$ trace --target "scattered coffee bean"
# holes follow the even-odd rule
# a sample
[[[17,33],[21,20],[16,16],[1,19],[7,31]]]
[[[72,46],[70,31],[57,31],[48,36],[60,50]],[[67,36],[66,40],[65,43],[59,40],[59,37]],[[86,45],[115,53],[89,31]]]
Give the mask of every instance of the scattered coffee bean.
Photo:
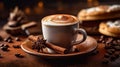
[[[109,59],[105,58],[102,60],[103,65],[104,64],[108,64],[109,63]]]
[[[120,40],[117,40],[117,42],[120,46]]]
[[[2,43],[1,42],[0,47],[3,47],[4,45],[4,43]]]
[[[110,58],[111,61],[114,61],[118,58],[114,55],[112,55]]]
[[[105,36],[103,35],[101,35],[98,41],[100,43],[104,42],[105,40]]]
[[[110,50],[107,50],[107,53],[111,55],[114,53]]]
[[[104,57],[107,58],[111,57],[110,56],[108,53],[105,53]]]
[[[8,48],[10,46],[6,44],[3,44],[5,45],[3,46]]]
[[[9,43],[13,43],[14,42],[10,39],[9,38],[7,42]]]
[[[113,38],[111,37],[107,39],[106,44],[110,44],[113,40]]]
[[[116,50],[120,50],[120,46],[114,46],[115,51]]]
[[[19,37],[16,37],[15,40],[17,41],[21,41]]]
[[[113,48],[111,44],[105,44],[105,49],[112,49]]]
[[[14,55],[19,58],[23,58],[25,56],[21,55],[23,54],[17,53]]]
[[[20,48],[20,45],[13,45],[13,48]]]
[[[5,44],[1,44],[0,48],[2,49],[0,50],[7,51],[8,51],[9,45]]]
[[[118,44],[116,40],[115,40],[111,43],[114,45]]]
[[[111,46],[118,46],[118,44],[111,43]]]
[[[8,51],[8,47],[3,46],[2,48],[1,46],[1,50],[6,51]]]
[[[102,35],[101,34],[100,39],[104,39],[104,37],[106,36]]]
[[[109,49],[113,54],[115,51],[115,49]]]
[[[12,40],[13,39],[9,36],[3,40],[6,42],[8,42],[8,40]]]
[[[120,57],[120,52],[117,51],[120,51],[120,39],[118,38],[111,37],[101,36],[99,40],[99,42],[105,44],[106,53],[104,54],[104,58],[108,58],[107,59],[106,61],[106,59],[102,61],[104,62],[102,63],[108,63],[109,61],[108,60],[113,61],[114,61],[118,58]]]

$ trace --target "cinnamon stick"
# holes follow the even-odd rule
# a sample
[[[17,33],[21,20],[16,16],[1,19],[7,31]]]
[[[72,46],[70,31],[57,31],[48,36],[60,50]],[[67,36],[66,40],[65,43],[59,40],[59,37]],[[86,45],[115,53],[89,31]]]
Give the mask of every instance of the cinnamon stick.
[[[68,50],[62,47],[58,46],[46,41],[46,46],[54,50],[56,53],[65,54],[69,52]],[[40,36],[36,36],[30,35],[28,38],[28,39],[33,41],[37,41],[37,38]]]

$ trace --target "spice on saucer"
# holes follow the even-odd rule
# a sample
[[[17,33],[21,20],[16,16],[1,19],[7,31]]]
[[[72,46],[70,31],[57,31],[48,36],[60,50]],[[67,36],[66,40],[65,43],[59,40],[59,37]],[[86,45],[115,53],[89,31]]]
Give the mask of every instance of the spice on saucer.
[[[46,41],[42,43],[44,44],[41,44],[46,46],[46,48],[51,48],[48,50],[50,50],[55,53],[63,54],[68,53],[68,52],[69,51],[64,48],[59,46],[53,45],[55,44],[50,43],[45,40]],[[27,38],[32,41],[34,42],[39,40],[37,38],[40,36],[35,36],[31,35]],[[44,40],[43,39],[43,41],[44,41]]]
[[[45,47],[46,42],[47,41],[42,38],[38,37],[37,39],[38,40],[34,42],[32,48],[33,49],[37,49],[38,52],[41,52],[39,51],[43,52],[43,50],[46,46]]]
[[[29,41],[33,42],[32,49],[37,49],[38,52],[51,54],[56,53],[55,51],[46,46],[46,40],[45,40],[42,38],[38,36],[36,36],[30,35],[28,38]]]

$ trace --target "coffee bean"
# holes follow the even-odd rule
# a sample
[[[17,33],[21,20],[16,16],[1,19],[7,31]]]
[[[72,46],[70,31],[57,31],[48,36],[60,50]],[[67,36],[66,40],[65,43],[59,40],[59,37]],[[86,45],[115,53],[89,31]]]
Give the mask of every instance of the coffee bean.
[[[112,44],[105,44],[105,49],[112,49],[114,47],[110,45]]]
[[[13,43],[14,42],[10,39],[9,38],[7,42],[9,43]]]
[[[5,45],[3,46],[8,48],[10,46],[6,44],[3,44]]]
[[[114,55],[112,55],[110,59],[112,61],[114,61],[118,58]]]
[[[109,39],[105,36],[103,35],[101,35],[98,41],[100,43],[107,43],[105,42]]]
[[[8,51],[8,47],[3,46],[3,47],[0,48],[4,51]]]
[[[19,58],[23,58],[25,56],[21,55],[23,54],[17,53],[14,55]]]
[[[107,50],[107,53],[111,55],[114,53],[110,50]]]
[[[16,37],[15,40],[17,41],[21,41],[19,37]]]
[[[111,57],[110,56],[108,53],[105,53],[104,57],[107,58]]]
[[[115,51],[115,49],[109,49],[113,54]]]
[[[110,44],[113,40],[113,38],[111,37],[107,39],[106,44]]]
[[[119,52],[115,52],[114,55],[118,58],[120,55],[120,53]]]
[[[104,40],[101,38],[100,39],[99,38],[97,42],[100,43]]]
[[[102,43],[106,43],[107,42],[103,40]]]
[[[120,40],[117,40],[117,42],[120,46]]]
[[[1,42],[0,47],[3,47],[4,45],[4,43],[2,43]]]
[[[113,45],[117,45],[118,44],[116,40],[115,39],[112,43]]]
[[[104,64],[108,64],[109,63],[109,59],[105,58],[102,60],[103,65]]]
[[[13,39],[9,36],[5,38],[4,41],[7,42],[9,41],[7,40],[11,40]]]
[[[120,46],[114,46],[115,51],[116,50],[120,50]]]
[[[13,45],[13,48],[20,48],[20,46],[18,45]]]
[[[106,36],[102,35],[101,34],[100,39],[104,39],[105,37]]]
[[[112,46],[118,46],[118,44],[111,43]]]

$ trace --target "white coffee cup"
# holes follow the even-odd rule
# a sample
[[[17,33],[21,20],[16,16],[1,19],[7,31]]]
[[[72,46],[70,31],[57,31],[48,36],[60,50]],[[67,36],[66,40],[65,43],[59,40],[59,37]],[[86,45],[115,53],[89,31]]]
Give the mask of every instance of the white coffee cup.
[[[80,28],[79,29],[79,25],[80,21],[77,19],[78,18],[72,15],[64,14],[56,14],[54,15],[50,15],[45,17],[41,20],[42,26],[42,30],[44,39],[45,39],[49,42],[61,47],[68,48],[76,44],[79,44],[85,41],[87,36],[87,34],[84,29]],[[81,33],[83,36],[79,41],[76,41],[77,35]]]

